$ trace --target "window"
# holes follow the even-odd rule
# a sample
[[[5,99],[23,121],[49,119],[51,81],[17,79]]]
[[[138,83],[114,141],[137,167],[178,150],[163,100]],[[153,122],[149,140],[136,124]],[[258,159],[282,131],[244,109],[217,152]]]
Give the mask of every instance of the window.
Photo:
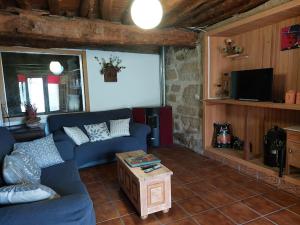
[[[65,112],[77,112],[85,110],[84,92],[81,59],[81,55],[58,55],[42,53],[12,52],[1,52],[1,56],[4,86],[5,103],[8,116],[13,117],[23,116],[25,111],[24,103],[30,103],[36,106],[39,114],[47,114]]]

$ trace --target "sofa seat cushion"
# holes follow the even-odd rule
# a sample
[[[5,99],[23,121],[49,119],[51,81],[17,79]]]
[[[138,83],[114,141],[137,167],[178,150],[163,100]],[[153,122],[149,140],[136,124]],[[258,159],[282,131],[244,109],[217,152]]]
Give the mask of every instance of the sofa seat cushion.
[[[61,182],[70,181],[80,181],[80,176],[75,161],[71,160],[70,160],[63,163],[59,164],[43,169],[42,168],[41,183],[46,184],[53,184]]]
[[[141,146],[142,147],[137,138],[130,136],[128,137],[119,137],[101,141],[93,142],[94,143],[89,142],[75,148],[75,152],[77,164],[80,167],[90,162],[107,162],[112,161],[115,157],[115,153],[116,153],[135,150],[141,149]]]
[[[41,182],[42,184],[50,187],[54,190],[60,195],[62,196],[77,193],[83,194],[87,193],[85,187],[81,181],[77,166],[75,161],[71,160],[72,161],[67,161],[64,163],[49,167],[42,170]]]
[[[91,225],[95,224],[95,216],[94,212],[93,205],[88,195],[75,194],[73,195],[69,195],[62,198],[55,199],[36,202],[25,204],[21,204],[13,205],[1,208],[0,213],[0,224],[11,225],[24,225],[22,224],[31,225]]]

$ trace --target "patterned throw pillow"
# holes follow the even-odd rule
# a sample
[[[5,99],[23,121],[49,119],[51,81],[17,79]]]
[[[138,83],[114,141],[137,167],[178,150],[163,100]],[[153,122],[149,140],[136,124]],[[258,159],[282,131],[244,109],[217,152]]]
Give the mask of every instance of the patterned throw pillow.
[[[130,118],[127,119],[111,120],[110,121],[110,131],[111,137],[117,137],[126,136],[130,136],[129,126]]]
[[[1,187],[0,190],[0,204],[8,204],[23,203],[37,201],[47,199],[51,199],[59,197],[55,191],[54,191],[50,188],[46,186],[38,184],[20,184],[18,185],[14,185]]]
[[[36,184],[40,183],[41,171],[41,169],[32,157],[28,154],[22,153],[24,152],[19,152],[15,151],[10,155],[5,156],[3,163],[3,177],[6,183],[9,184],[14,184],[29,183]]]
[[[84,129],[85,128],[87,132],[91,142],[94,142],[102,140],[106,140],[111,138],[109,131],[105,122],[98,124],[84,125]]]
[[[48,136],[43,138],[28,142],[16,143],[14,146],[14,151],[23,152],[30,155],[35,161],[39,166],[40,168],[44,168],[64,162],[59,153],[57,149],[53,140],[53,136],[52,134]]]
[[[80,128],[76,127],[63,127],[64,130],[67,135],[74,141],[76,145],[79,145],[89,142],[89,138],[86,135]]]

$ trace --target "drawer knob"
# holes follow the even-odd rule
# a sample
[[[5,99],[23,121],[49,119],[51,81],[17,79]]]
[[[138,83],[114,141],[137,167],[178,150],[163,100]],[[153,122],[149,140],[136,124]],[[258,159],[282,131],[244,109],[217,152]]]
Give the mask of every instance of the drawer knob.
[[[292,153],[292,149],[289,149],[289,153]]]

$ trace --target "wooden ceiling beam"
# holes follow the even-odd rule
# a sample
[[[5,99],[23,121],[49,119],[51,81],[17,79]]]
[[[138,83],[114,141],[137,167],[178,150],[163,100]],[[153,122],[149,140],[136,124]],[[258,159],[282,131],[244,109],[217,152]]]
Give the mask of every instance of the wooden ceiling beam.
[[[191,3],[191,1],[183,0],[161,0],[161,3],[163,7],[164,15],[165,16],[182,7],[187,2]]]
[[[0,9],[2,9],[6,8],[7,4],[6,0],[0,0]]]
[[[204,14],[207,14],[207,11],[214,9],[224,2],[224,0],[210,0],[208,1],[207,1],[198,7],[197,9],[193,10],[192,15],[194,16],[186,17],[184,20],[183,18],[179,21],[177,21],[176,26],[188,27],[193,26],[191,22],[190,24],[190,21],[195,20],[197,19],[194,19]]]
[[[189,1],[185,1],[183,5],[181,3],[181,6],[174,9],[173,10],[172,12],[166,15],[165,16],[162,22],[162,27],[167,27],[175,25],[181,21],[185,20],[185,19],[193,17],[196,13],[197,15],[197,11],[196,9],[203,4],[209,0],[200,0],[191,2]]]
[[[116,22],[121,22],[125,13],[127,13],[127,11],[132,1],[133,0],[101,0],[100,2],[101,14],[101,18],[105,20]]]
[[[18,7],[22,8],[20,9],[31,10],[32,8],[32,6],[30,0],[16,0]]]
[[[80,0],[48,0],[49,8],[51,14],[55,15],[59,15],[70,16],[70,17],[79,15],[80,5]]]
[[[97,0],[81,0],[80,11],[80,15],[81,17],[94,18],[98,18],[99,14],[99,1]]]
[[[248,3],[240,6],[236,8],[228,9],[228,10],[223,12],[220,16],[214,18],[210,18],[209,21],[199,21],[201,22],[197,25],[199,26],[203,26],[205,25],[207,26],[215,24],[219,22],[227,19],[237,14],[245,12],[256,7],[265,2],[267,1],[265,0],[248,0]]]
[[[91,20],[80,18],[70,18],[55,16],[40,16],[33,14],[25,13],[21,13],[18,15],[6,13],[0,13],[0,40],[6,40],[13,39],[19,42],[22,40],[27,43],[29,39],[32,43],[39,42],[43,42],[49,46],[52,42],[57,47],[70,47],[91,46],[115,45],[138,46],[171,46],[194,47],[196,44],[197,38],[197,34],[187,31],[176,29],[157,29],[146,31],[140,29],[134,26],[122,25],[100,20]]]
[[[218,0],[216,0],[217,5],[215,3],[213,7],[211,6],[207,7],[208,4],[202,6],[206,9],[204,10],[197,16],[192,18],[193,19],[187,19],[183,22],[178,25],[180,25],[184,27],[191,26],[208,26],[216,23],[226,19],[240,12],[240,10],[244,8],[247,5],[246,9],[248,10],[257,6],[268,0],[265,0],[229,0],[221,1],[221,3],[217,3]],[[213,4],[213,1],[210,1],[210,4]]]

